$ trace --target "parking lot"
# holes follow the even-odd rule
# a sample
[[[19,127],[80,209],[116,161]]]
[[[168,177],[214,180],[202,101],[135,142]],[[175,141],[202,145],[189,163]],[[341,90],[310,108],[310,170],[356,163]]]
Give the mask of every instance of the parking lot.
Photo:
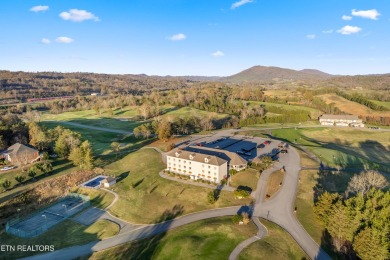
[[[240,135],[230,136],[217,136],[194,136],[190,138],[186,145],[228,150],[226,151],[234,152],[238,154],[246,160],[250,161],[257,157],[270,156],[275,158],[272,159],[278,159],[279,153],[282,148],[278,147],[281,143],[280,141],[272,140],[264,138],[256,137],[249,137]]]

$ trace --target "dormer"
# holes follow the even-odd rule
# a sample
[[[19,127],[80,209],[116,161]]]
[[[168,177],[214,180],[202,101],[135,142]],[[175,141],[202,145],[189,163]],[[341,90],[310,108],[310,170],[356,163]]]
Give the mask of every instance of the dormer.
[[[204,158],[205,163],[209,163],[210,157],[205,157],[205,160]]]
[[[179,157],[181,154],[182,153],[178,151],[175,153],[176,157]]]
[[[193,160],[194,158],[194,154],[190,154],[189,157],[190,160]]]

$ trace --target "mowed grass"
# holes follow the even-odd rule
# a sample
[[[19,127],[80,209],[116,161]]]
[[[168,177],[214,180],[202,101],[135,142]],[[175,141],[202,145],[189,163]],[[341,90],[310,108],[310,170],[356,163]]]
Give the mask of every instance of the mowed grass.
[[[29,189],[38,184],[51,178],[66,174],[77,169],[72,163],[67,160],[61,159],[52,160],[53,170],[47,175],[40,173],[33,179],[29,176],[27,172],[22,172],[22,168],[17,168],[14,170],[0,173],[0,184],[7,180],[11,181],[11,186],[9,190],[4,192],[0,192],[0,199],[9,195],[20,192],[24,190]],[[20,185],[14,178],[19,175],[25,176],[25,181]],[[3,191],[3,187],[0,187],[0,190]]]
[[[159,153],[152,149],[143,149],[132,153],[112,164],[105,167],[106,173],[110,175],[114,174],[122,179],[113,188],[120,196],[120,198],[109,211],[115,216],[136,223],[155,223],[163,214],[166,211],[172,210],[175,206],[183,207],[183,214],[209,209],[237,205],[243,205],[250,202],[248,199],[244,200],[236,200],[231,192],[222,191],[218,200],[215,204],[209,204],[207,200],[207,195],[211,189],[184,184],[164,179],[159,176],[159,172],[166,168]]]
[[[167,141],[159,140],[157,140],[147,146],[149,147],[153,147],[158,148],[163,151],[165,152],[168,151],[168,148],[173,145],[178,145],[178,144],[186,141],[187,140],[192,140],[187,137],[179,137],[177,138],[172,138]]]
[[[297,105],[283,104],[267,102],[253,101],[249,101],[249,103],[254,104],[264,105],[267,110],[267,107],[275,107],[282,108],[286,110],[301,110],[309,112],[311,118],[315,118],[321,115],[322,113],[321,111],[317,109],[304,106]]]
[[[200,221],[183,226],[170,231],[165,234],[148,239],[129,243],[100,252],[93,254],[89,259],[94,260],[109,259],[113,260],[120,259],[176,259],[174,260],[203,259],[207,260],[212,259],[228,259],[229,255],[240,242],[256,234],[256,227],[252,222],[247,225],[241,225],[233,224],[229,216],[224,218],[217,218]]]
[[[341,165],[345,168],[354,169],[358,171],[368,165],[372,168],[374,163],[381,171],[390,172],[390,132],[385,131],[347,128],[308,128],[304,129],[282,129],[272,130],[272,135],[278,138],[284,139],[292,143],[296,143],[304,146],[312,152],[326,164],[333,166]]]
[[[325,94],[323,95],[319,95],[319,96],[322,100],[328,104],[334,103],[335,107],[339,108],[342,111],[346,113],[362,116],[381,116],[390,117],[390,111],[376,111],[358,103],[351,101],[348,100],[335,94]]]
[[[121,149],[132,148],[141,145],[149,140],[138,139],[133,136],[131,136],[120,134],[102,131],[95,130],[64,124],[59,121],[55,122],[41,122],[42,125],[48,128],[54,128],[59,125],[71,130],[77,132],[81,134],[83,140],[88,140],[91,144],[95,155],[101,155],[108,154],[111,150],[111,143],[115,141],[121,143],[122,145]]]
[[[298,189],[296,200],[295,204],[297,208],[296,215],[299,221],[312,238],[319,244],[321,244],[322,233],[325,229],[323,225],[316,216],[314,212],[314,188],[318,182],[318,170],[301,170],[300,175]],[[320,167],[318,163],[311,159],[304,153],[300,151],[301,163],[301,167],[313,168]]]
[[[5,233],[1,234],[1,240],[2,244],[13,245],[53,245],[56,250],[67,247],[85,244],[94,241],[110,237],[116,235],[119,231],[119,226],[110,221],[100,220],[89,226],[85,226],[70,220],[66,220],[63,222],[58,224],[39,236],[31,238],[21,238]],[[14,259],[41,253],[39,252],[26,252],[21,251],[17,252],[12,252],[5,254],[7,255],[0,254],[0,259]]]
[[[372,102],[376,104],[384,107],[388,109],[390,109],[390,102],[385,102],[373,100],[369,100]]]
[[[268,230],[268,236],[259,240],[254,243],[250,245],[242,251],[238,258],[238,259],[242,260],[265,259],[275,259],[282,260],[289,259],[294,260],[309,259],[309,258],[290,235],[285,231],[274,223],[261,219],[261,222],[265,225]]]
[[[244,170],[237,173],[231,177],[230,185],[233,187],[244,186],[248,187],[252,189],[252,191],[255,191],[257,187],[258,177],[258,171],[254,169],[249,168]]]
[[[186,117],[197,116],[214,118],[218,119],[222,119],[227,117],[230,115],[219,113],[206,111],[190,107],[184,107],[170,111],[163,115],[163,117],[169,117],[173,118],[180,117]]]
[[[282,186],[284,178],[285,173],[283,171],[279,170],[278,171],[272,172],[267,181],[266,197],[270,198],[279,191],[279,190]]]
[[[79,187],[72,192],[75,192],[84,195],[89,196],[90,200],[91,206],[103,209],[110,205],[113,200],[114,200],[115,196],[111,193],[98,189],[91,189]]]

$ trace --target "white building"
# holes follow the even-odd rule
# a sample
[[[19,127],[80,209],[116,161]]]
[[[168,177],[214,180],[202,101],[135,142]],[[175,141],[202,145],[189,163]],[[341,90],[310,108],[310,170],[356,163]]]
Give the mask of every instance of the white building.
[[[208,180],[212,182],[219,183],[223,179],[227,177],[228,173],[228,163],[227,161],[216,156],[209,155],[205,154],[182,150],[175,149],[167,154],[167,169],[168,171],[189,176],[193,179],[201,179]]]
[[[212,148],[204,147],[192,146],[190,146],[185,149],[188,151],[190,151],[208,155],[216,156],[227,161],[228,163],[228,167],[229,169],[233,169],[239,171],[246,169],[248,164],[248,161],[243,158],[236,153],[225,150]]]
[[[326,126],[336,126],[355,127],[364,127],[363,121],[357,117],[359,116],[351,115],[329,115],[325,114],[321,116],[320,115],[319,120],[320,124]]]
[[[107,188],[112,187],[115,183],[116,185],[116,179],[112,177],[108,177],[106,178],[100,182],[103,187]]]

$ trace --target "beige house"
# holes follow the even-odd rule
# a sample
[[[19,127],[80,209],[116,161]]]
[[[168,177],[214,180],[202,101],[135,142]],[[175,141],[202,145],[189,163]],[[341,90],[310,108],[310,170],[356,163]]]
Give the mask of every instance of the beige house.
[[[108,177],[106,178],[100,182],[103,187],[107,188],[112,187],[115,183],[116,185],[116,179],[112,177]]]
[[[223,179],[227,177],[228,173],[228,163],[227,161],[216,156],[210,155],[189,151],[175,149],[167,153],[167,166],[166,170],[179,174],[188,176],[192,179],[201,179],[208,180],[215,183],[219,183]]]
[[[320,124],[324,126],[335,126],[354,127],[364,127],[363,121],[360,119],[355,115],[329,115],[325,114],[321,116],[320,115],[319,120]]]
[[[228,166],[229,170],[232,169],[239,171],[246,169],[248,164],[248,161],[243,158],[236,153],[224,150],[217,149],[213,148],[193,146],[189,146],[185,150],[209,155],[216,156],[225,160],[228,161]]]
[[[2,153],[3,158],[4,158],[8,161],[14,165],[19,166],[28,164],[40,160],[40,158],[39,151],[35,148],[29,145],[19,144],[21,143],[16,143],[8,148],[7,150]]]

